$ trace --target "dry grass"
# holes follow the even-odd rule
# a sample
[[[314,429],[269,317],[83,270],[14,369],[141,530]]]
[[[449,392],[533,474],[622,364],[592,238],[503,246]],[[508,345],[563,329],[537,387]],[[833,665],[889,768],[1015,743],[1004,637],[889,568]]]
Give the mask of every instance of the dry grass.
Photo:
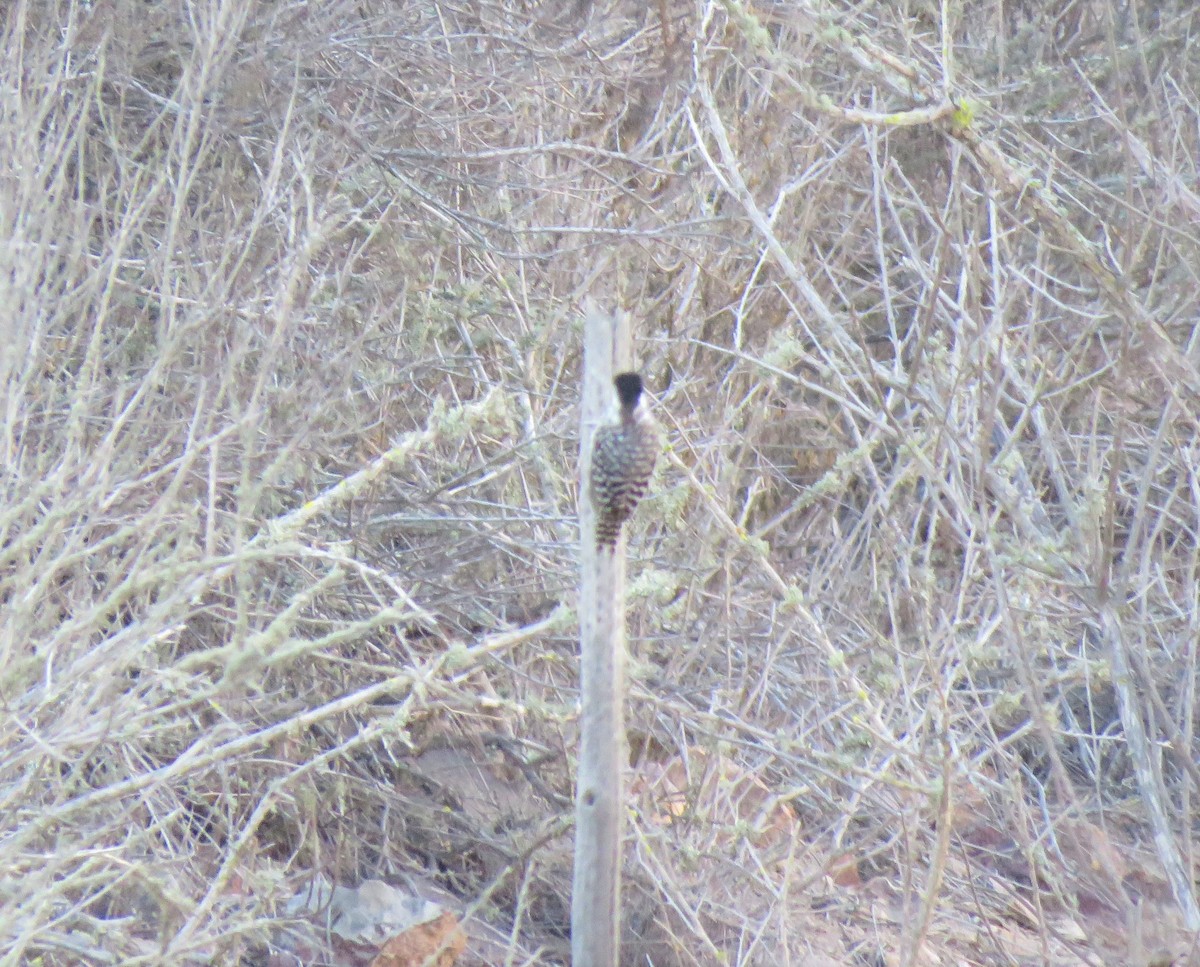
[[[574,729],[574,430],[581,298],[629,309],[673,450],[630,544],[634,801],[628,871],[630,964],[819,964],[878,954],[886,963],[1132,963],[1185,954],[1193,876],[1200,504],[1195,326],[1200,310],[1198,15],[1189,3],[848,4],[408,2],[18,0],[7,8],[0,65],[1,416],[0,429],[0,963],[259,963],[286,936],[285,903],[317,871],[342,884],[380,877],[472,913],[477,962],[562,963]]]

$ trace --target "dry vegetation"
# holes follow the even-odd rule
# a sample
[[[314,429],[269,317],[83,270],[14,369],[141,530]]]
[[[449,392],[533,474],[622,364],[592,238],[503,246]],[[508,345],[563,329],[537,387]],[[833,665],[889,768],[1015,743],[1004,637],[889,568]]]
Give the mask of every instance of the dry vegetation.
[[[672,452],[632,531],[628,964],[1187,964],[1194,899],[1200,496],[1196,322],[1200,315],[1200,13],[1186,0],[955,0],[949,3],[453,0],[11,0],[0,59],[0,405],[0,964],[280,963],[323,942],[287,920],[287,903],[317,872],[338,885],[385,879],[467,917],[468,964],[564,963],[577,674],[573,619],[579,308],[585,296],[630,311]]]

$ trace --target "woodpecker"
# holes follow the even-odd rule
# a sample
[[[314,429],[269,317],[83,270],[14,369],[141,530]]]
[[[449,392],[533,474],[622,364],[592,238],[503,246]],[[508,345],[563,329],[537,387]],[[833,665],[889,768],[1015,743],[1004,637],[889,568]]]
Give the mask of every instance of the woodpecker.
[[[594,439],[590,478],[593,499],[596,510],[596,543],[599,550],[615,548],[622,523],[629,518],[648,487],[661,445],[658,427],[644,405],[642,377],[634,371],[616,375],[614,383],[620,406],[618,422],[598,428]]]

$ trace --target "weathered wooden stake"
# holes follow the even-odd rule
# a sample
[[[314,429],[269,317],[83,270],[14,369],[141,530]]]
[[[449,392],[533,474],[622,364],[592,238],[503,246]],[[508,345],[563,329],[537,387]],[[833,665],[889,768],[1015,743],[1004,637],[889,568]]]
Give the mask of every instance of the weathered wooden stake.
[[[624,767],[627,760],[624,720],[625,661],[624,618],[625,564],[625,536],[620,535],[615,552],[598,554],[595,541],[596,512],[588,485],[593,437],[613,401],[613,373],[631,369],[631,334],[628,316],[620,312],[611,318],[590,301],[584,307],[585,329],[580,444],[579,520],[580,524],[581,738],[577,784],[575,860],[572,902],[572,967],[617,967],[619,954],[621,841],[624,823]]]

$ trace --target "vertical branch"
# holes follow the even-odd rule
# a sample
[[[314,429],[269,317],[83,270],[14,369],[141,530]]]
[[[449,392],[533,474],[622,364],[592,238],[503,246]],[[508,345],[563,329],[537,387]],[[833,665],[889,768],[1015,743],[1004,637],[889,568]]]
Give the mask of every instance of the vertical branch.
[[[589,300],[584,306],[585,328],[580,444],[579,519],[580,523],[581,741],[577,781],[575,862],[572,902],[572,962],[575,967],[614,967],[618,962],[620,910],[620,863],[624,805],[623,776],[625,737],[623,714],[625,657],[624,627],[625,539],[622,533],[614,553],[598,554],[595,538],[596,513],[589,485],[593,436],[612,400],[614,367],[627,369],[632,355],[629,319],[623,312],[609,317]]]

